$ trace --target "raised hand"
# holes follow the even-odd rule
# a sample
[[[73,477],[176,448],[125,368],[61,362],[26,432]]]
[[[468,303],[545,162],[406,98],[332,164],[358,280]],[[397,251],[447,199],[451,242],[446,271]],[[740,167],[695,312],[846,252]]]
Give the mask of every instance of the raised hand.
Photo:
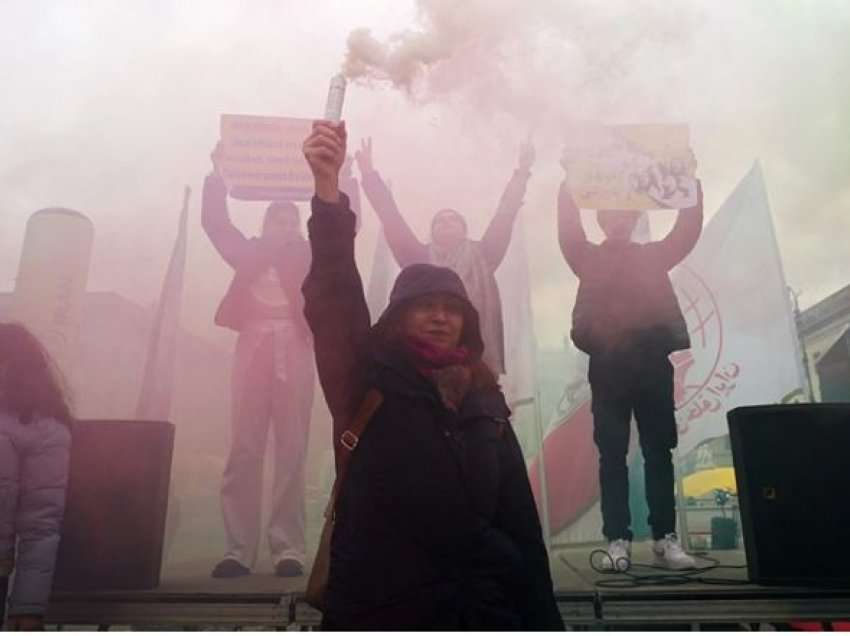
[[[568,179],[569,175],[569,163],[572,157],[568,153],[566,147],[561,155],[559,162],[561,167],[564,172],[565,179]]]
[[[347,134],[344,121],[337,123],[324,120],[314,121],[311,133],[303,144],[302,148],[304,155],[313,174],[317,196],[325,201],[335,202],[339,199],[338,187],[339,171],[344,162],[346,153]]]
[[[530,139],[529,140],[521,144],[520,149],[518,162],[520,171],[529,171],[534,162],[536,154],[534,146]]]
[[[374,171],[372,149],[372,140],[370,136],[368,138],[361,140],[361,144],[360,149],[355,152],[355,157],[361,177],[368,173]]]
[[[221,167],[223,160],[223,153],[224,153],[221,140],[220,142],[219,140],[210,155],[213,167],[213,174],[222,177]]]

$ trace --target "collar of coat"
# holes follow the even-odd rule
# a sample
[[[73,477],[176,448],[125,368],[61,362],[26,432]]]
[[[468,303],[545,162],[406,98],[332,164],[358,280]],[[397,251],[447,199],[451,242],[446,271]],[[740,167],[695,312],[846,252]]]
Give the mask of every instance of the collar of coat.
[[[367,377],[370,384],[385,394],[393,394],[415,398],[425,398],[450,413],[443,405],[435,384],[418,371],[409,353],[400,347],[378,347],[371,353],[370,367]],[[456,415],[459,422],[480,418],[487,418],[507,422],[511,412],[501,391],[496,389],[486,390],[471,389],[466,395]]]

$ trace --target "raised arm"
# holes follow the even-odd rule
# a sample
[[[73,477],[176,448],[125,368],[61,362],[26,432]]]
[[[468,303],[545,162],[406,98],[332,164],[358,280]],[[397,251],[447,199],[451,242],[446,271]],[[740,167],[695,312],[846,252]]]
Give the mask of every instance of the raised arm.
[[[371,138],[361,142],[361,149],[356,152],[355,156],[361,175],[361,185],[369,201],[382,223],[387,242],[399,266],[403,268],[411,264],[428,262],[428,251],[426,245],[419,241],[401,214],[389,189],[373,166]]]
[[[509,246],[516,217],[518,212],[522,206],[528,180],[531,174],[530,168],[534,160],[534,148],[530,143],[526,143],[520,148],[519,164],[508,183],[501,197],[496,211],[481,240],[481,244],[484,255],[491,267],[495,270],[501,263]]]
[[[561,251],[567,263],[577,276],[581,276],[581,270],[587,252],[591,244],[587,239],[581,221],[580,211],[572,197],[566,178],[561,185],[558,200],[558,237]]]
[[[359,232],[362,222],[362,215],[360,189],[358,180],[353,176],[351,168],[353,162],[353,158],[347,154],[339,177],[339,188],[340,192],[345,193],[348,197],[351,211],[355,214],[357,221],[355,230]]]
[[[658,260],[667,270],[671,269],[685,258],[694,247],[702,231],[703,219],[703,196],[701,183],[698,179],[696,183],[697,193],[697,200],[696,205],[690,208],[679,210],[675,225],[664,239],[655,243],[651,244],[650,248],[654,251]]]
[[[355,370],[370,327],[370,319],[361,280],[354,258],[355,217],[346,194],[338,192],[338,172],[345,149],[345,124],[334,125],[327,122],[316,122],[312,132],[304,144],[304,154],[314,174],[316,193],[312,200],[312,215],[307,224],[312,254],[311,267],[302,287],[305,300],[305,316],[313,334],[318,374],[325,397],[334,420],[335,444],[364,390]]]
[[[211,156],[213,163],[213,171],[206,177],[203,190],[201,219],[203,228],[215,248],[226,262],[236,269],[244,259],[249,249],[249,241],[231,222],[227,206],[227,189],[218,169],[220,145],[217,145]]]

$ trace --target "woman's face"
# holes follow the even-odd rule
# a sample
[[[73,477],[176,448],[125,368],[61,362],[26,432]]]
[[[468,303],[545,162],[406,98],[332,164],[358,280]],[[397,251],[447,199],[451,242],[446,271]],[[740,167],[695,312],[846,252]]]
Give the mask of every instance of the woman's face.
[[[273,244],[279,246],[284,245],[292,239],[300,236],[300,222],[297,212],[283,211],[274,211],[268,214],[264,222],[262,230],[262,236]]]
[[[419,339],[441,350],[449,350],[459,345],[464,323],[464,306],[463,301],[453,295],[441,293],[425,295],[412,301],[406,312],[403,327],[406,336]]]
[[[466,227],[462,216],[458,213],[452,210],[443,210],[435,214],[432,225],[432,240],[438,247],[449,248],[455,247],[463,241],[466,237]]]

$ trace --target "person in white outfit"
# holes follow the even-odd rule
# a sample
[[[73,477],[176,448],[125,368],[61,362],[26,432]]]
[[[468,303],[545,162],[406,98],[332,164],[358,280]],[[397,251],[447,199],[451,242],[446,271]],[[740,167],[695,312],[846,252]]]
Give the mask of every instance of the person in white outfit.
[[[0,323],[0,624],[1,628],[8,593],[8,629],[30,631],[42,629],[51,589],[65,506],[68,478],[72,417],[57,373],[49,356],[36,338],[22,324]]]
[[[227,542],[224,558],[213,568],[212,577],[227,578],[249,574],[256,564],[261,534],[261,502],[263,463],[270,428],[273,433],[274,480],[267,536],[276,574],[283,576],[303,575],[305,555],[305,466],[314,384],[314,363],[310,332],[304,320],[300,288],[310,266],[310,247],[301,233],[298,208],[290,202],[278,201],[268,206],[260,237],[246,238],[230,221],[227,205],[227,189],[218,169],[218,147],[212,154],[214,170],[205,180],[202,209],[202,225],[214,246],[236,273],[217,311],[215,323],[238,331],[232,374],[231,446],[223,477],[221,499]]]

